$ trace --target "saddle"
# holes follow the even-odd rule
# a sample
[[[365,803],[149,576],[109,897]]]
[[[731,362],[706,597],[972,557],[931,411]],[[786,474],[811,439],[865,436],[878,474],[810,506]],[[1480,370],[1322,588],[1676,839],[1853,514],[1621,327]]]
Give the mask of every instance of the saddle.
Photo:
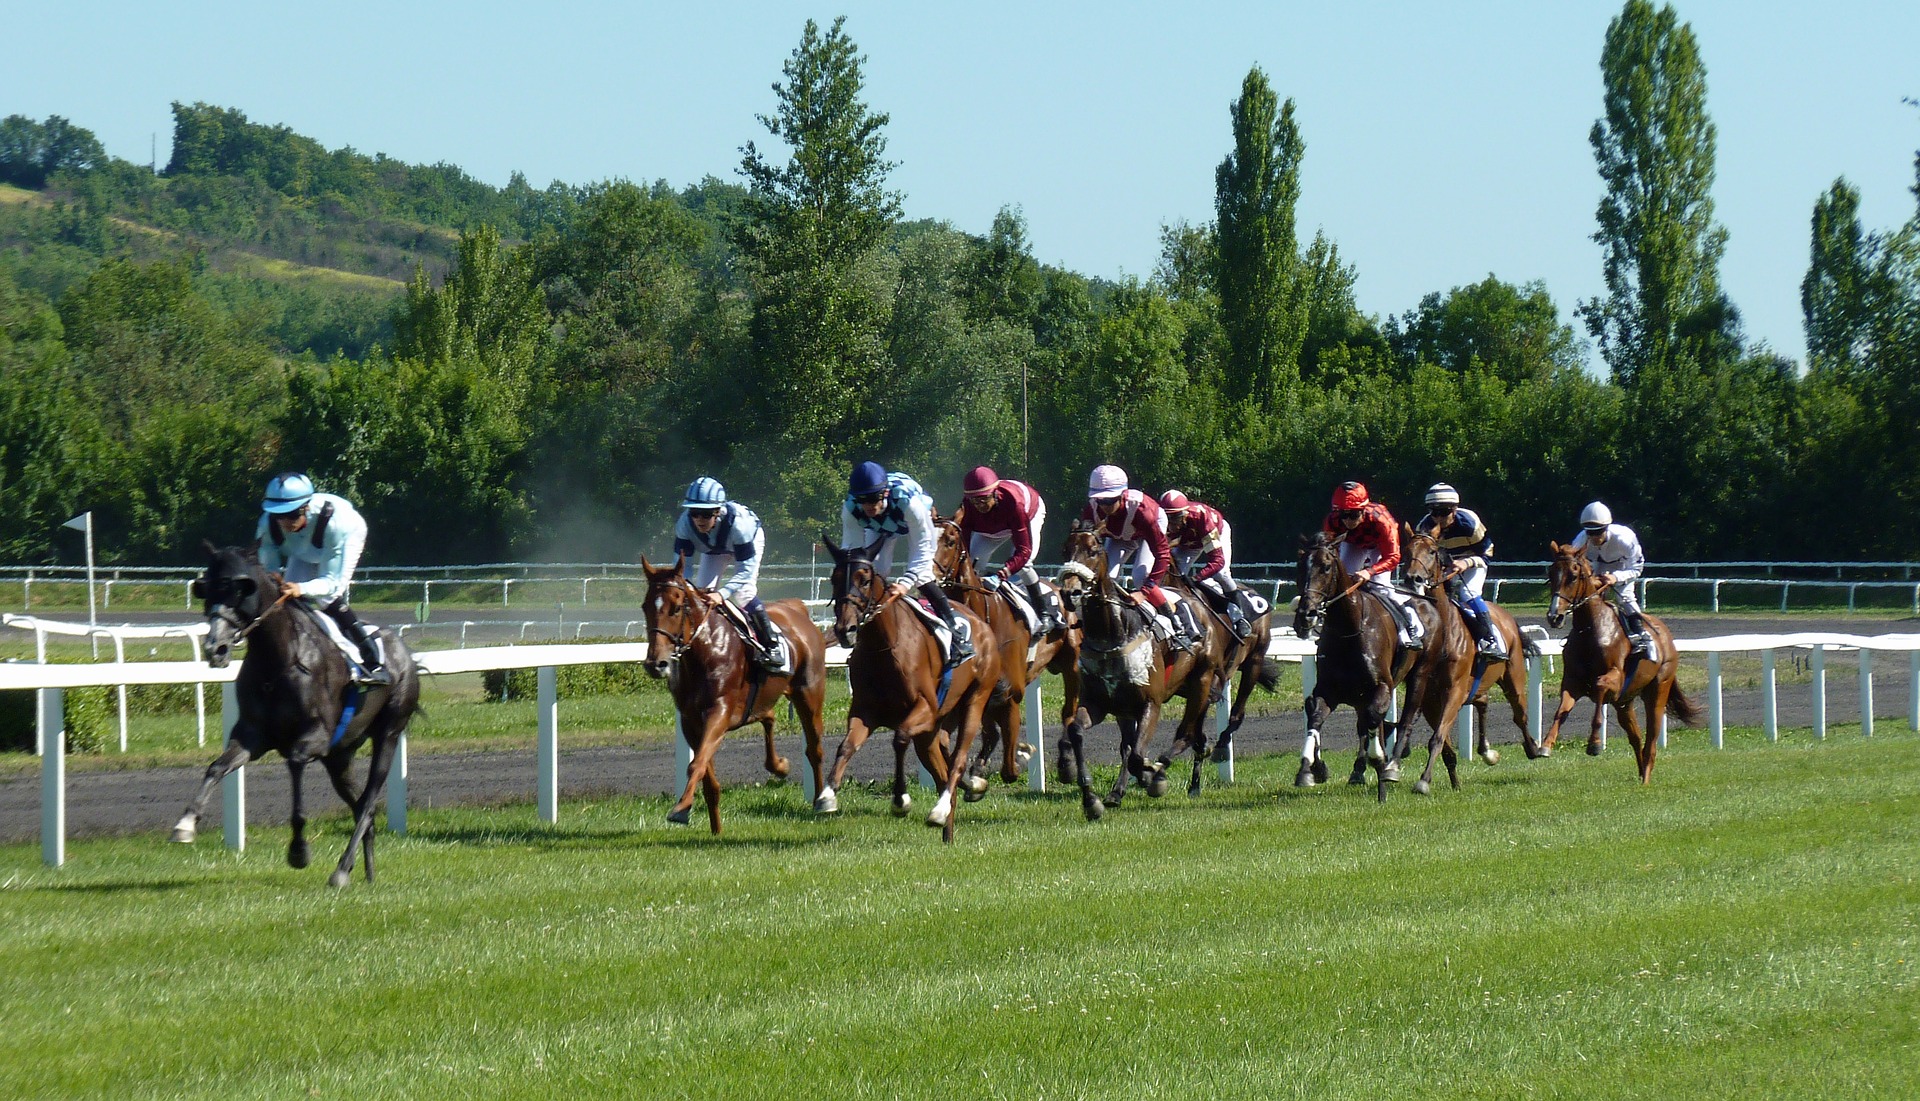
[[[765,670],[771,675],[790,676],[794,671],[795,659],[793,649],[781,628],[768,616],[772,636],[768,641],[773,650],[775,668]],[[759,645],[743,611],[725,598],[717,602],[726,620],[740,635],[744,644],[751,649],[757,650]]]
[[[953,664],[954,633],[926,599],[916,594],[903,599],[916,612],[937,643],[944,667],[952,668]],[[969,621],[957,615],[955,621],[962,632],[968,632],[968,638],[971,642]]]
[[[355,681],[362,679],[368,671],[364,663],[360,645],[354,640],[350,639],[334,617],[312,606],[306,600],[296,600],[288,602],[298,606],[299,610],[317,625],[345,660]],[[386,659],[384,640],[376,633],[370,636],[379,660],[384,666]]]
[[[1395,624],[1398,635],[1395,643],[1403,648],[1414,649],[1407,644],[1413,637],[1414,628],[1412,622],[1415,618],[1411,608],[1403,608],[1385,594],[1370,588],[1360,590],[1377,600],[1386,611],[1391,621]]]
[[[990,577],[982,580],[984,584],[995,591],[1005,599],[1026,625],[1030,638],[1039,635],[1040,618],[1037,611],[1022,591],[1021,586],[1008,582],[1002,582],[996,578]]]

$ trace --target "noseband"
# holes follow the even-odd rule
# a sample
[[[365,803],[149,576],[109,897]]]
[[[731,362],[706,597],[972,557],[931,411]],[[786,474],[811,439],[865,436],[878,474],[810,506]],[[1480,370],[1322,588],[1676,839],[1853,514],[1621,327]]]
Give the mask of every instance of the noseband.
[[[678,632],[670,632],[658,625],[658,613],[656,609],[656,624],[651,629],[651,633],[665,638],[673,648],[668,661],[678,661],[690,648],[692,640],[697,637],[706,624],[712,610],[700,598],[698,593],[683,577],[669,583],[669,587],[681,592],[687,600],[700,606],[701,614],[690,630],[686,626],[689,616],[684,607],[676,614],[683,628]]]

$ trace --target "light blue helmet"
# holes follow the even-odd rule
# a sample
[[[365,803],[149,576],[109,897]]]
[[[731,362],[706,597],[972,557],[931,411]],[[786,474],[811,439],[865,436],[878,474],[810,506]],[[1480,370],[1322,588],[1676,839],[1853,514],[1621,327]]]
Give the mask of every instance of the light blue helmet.
[[[688,488],[680,507],[688,509],[717,509],[728,503],[724,486],[713,478],[704,476],[695,479]]]
[[[315,492],[312,481],[305,473],[289,472],[275,476],[269,483],[261,506],[264,512],[271,514],[281,514],[295,512],[308,504]]]

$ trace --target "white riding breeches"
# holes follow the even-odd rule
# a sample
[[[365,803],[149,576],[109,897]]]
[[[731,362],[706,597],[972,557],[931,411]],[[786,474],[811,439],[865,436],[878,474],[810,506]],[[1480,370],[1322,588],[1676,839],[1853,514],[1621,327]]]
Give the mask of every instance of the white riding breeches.
[[[1118,580],[1130,569],[1133,588],[1140,589],[1156,564],[1150,546],[1144,540],[1125,541],[1109,538],[1104,541],[1104,550],[1108,558],[1111,576]]]
[[[1641,609],[1638,602],[1635,582],[1630,580],[1612,586],[1612,595],[1615,602],[1622,611],[1632,615],[1641,615]]]
[[[1011,533],[1004,533],[996,535],[975,532],[969,536],[968,554],[974,559],[976,568],[984,576],[992,571],[990,565],[992,557],[1011,542]],[[1028,526],[1030,541],[1036,556],[1041,545],[1041,532],[1045,518],[1045,505],[1041,502]],[[1030,558],[1028,564],[1012,576],[1029,585],[1037,582],[1038,576]]]
[[[1457,585],[1461,600],[1470,600],[1482,597],[1487,574],[1487,566],[1477,566],[1464,571],[1450,583],[1450,588]]]

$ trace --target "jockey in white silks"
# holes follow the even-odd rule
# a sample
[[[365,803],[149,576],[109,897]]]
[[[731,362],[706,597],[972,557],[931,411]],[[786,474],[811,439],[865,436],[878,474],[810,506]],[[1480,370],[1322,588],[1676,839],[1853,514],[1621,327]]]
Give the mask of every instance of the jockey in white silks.
[[[1626,628],[1636,647],[1644,655],[1651,655],[1653,643],[1652,633],[1646,629],[1634,586],[1645,565],[1644,553],[1635,532],[1627,526],[1613,523],[1610,510],[1603,502],[1595,501],[1586,506],[1581,516],[1582,532],[1570,543],[1574,550],[1584,553],[1603,591],[1609,590],[1625,621]]]
[[[675,525],[673,549],[678,556],[689,559],[699,555],[695,586],[706,591],[719,583],[718,595],[740,610],[752,628],[757,653],[753,656],[762,666],[778,668],[780,660],[774,632],[757,590],[758,572],[764,559],[765,535],[753,510],[736,501],[728,501],[724,486],[712,477],[699,477],[689,485]]]
[[[874,461],[859,463],[852,472],[842,514],[844,544],[848,549],[864,548],[871,554],[877,571],[892,578],[890,589],[897,598],[916,590],[952,630],[954,642],[950,660],[956,664],[974,654],[969,629],[959,618],[935,578],[934,560],[938,535],[933,518],[933,501],[914,479],[904,473],[890,472]],[[907,548],[904,565],[898,577],[892,574],[895,542],[904,542]]]
[[[354,676],[360,684],[391,685],[391,675],[384,667],[377,626],[361,622],[347,602],[353,575],[364,548],[368,532],[367,522],[349,501],[336,495],[316,492],[312,480],[305,473],[289,472],[271,478],[261,504],[262,514],[256,528],[259,560],[264,569],[282,575],[282,595],[304,600],[309,606],[328,615],[359,648],[362,668]]]

